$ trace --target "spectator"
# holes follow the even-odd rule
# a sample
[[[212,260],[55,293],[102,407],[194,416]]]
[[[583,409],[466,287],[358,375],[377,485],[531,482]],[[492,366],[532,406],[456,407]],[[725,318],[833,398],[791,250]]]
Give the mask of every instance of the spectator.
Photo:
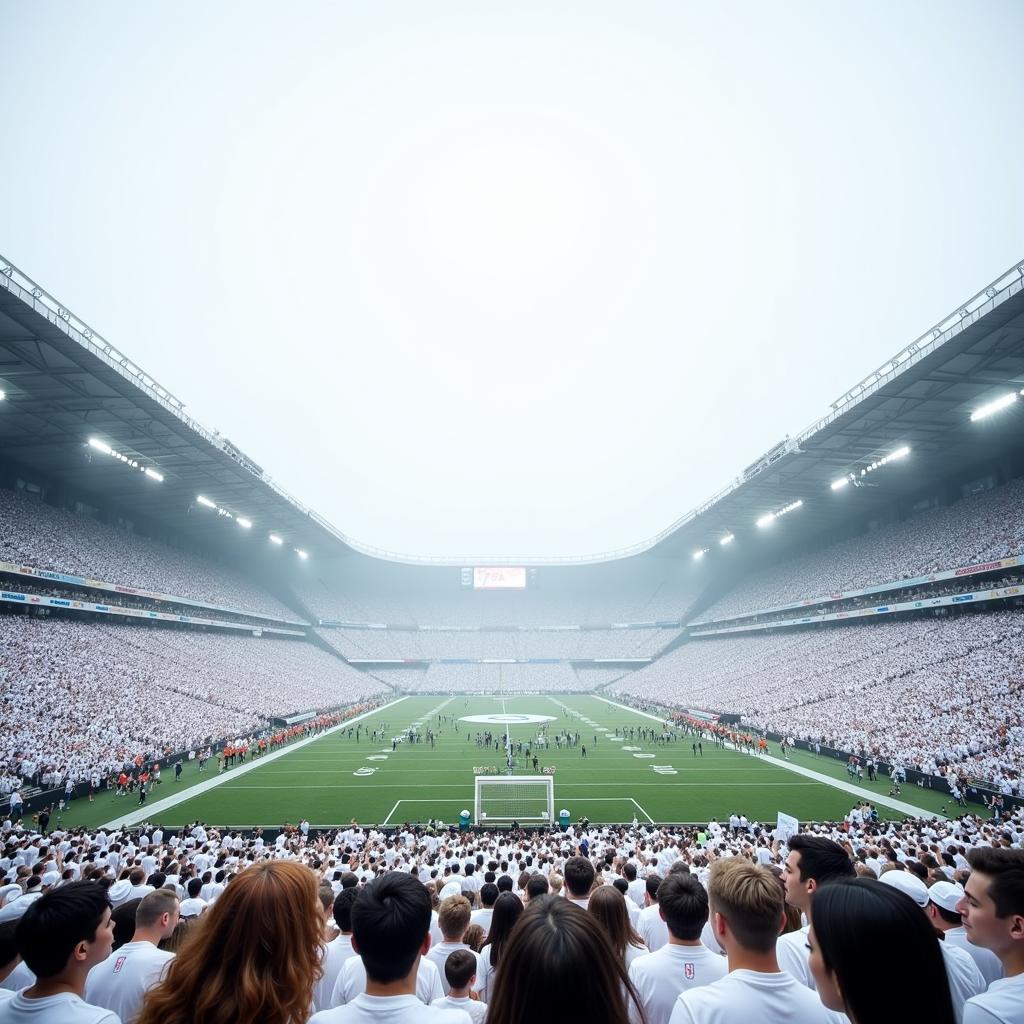
[[[488,1014],[486,1004],[473,996],[473,988],[476,978],[477,959],[468,950],[454,950],[445,961],[444,975],[449,988],[448,995],[434,1001],[432,1005],[438,1008],[460,1010],[468,1013],[474,1024],[482,1024]]]
[[[624,896],[612,885],[601,885],[594,890],[588,905],[588,912],[594,915],[612,946],[627,968],[637,958],[649,953],[641,937],[631,925]]]

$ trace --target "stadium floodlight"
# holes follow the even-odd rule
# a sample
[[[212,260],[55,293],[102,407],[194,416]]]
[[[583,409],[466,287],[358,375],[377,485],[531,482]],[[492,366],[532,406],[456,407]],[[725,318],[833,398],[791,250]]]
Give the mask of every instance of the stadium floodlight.
[[[274,544],[279,546],[283,544],[283,539],[279,536],[275,534],[271,533],[269,536],[269,540]]]
[[[163,482],[164,478],[163,475],[147,466],[144,470],[146,476],[158,482]]]
[[[202,495],[198,495],[196,501],[205,507],[212,509],[217,509],[217,505],[212,501]]]
[[[728,533],[719,539],[719,543],[723,546],[727,545],[734,540],[734,534]]]
[[[831,484],[831,489],[834,491],[844,488],[850,483],[851,475],[847,475],[835,480]]]
[[[1018,395],[1015,391],[1004,395],[982,406],[971,413],[970,420],[973,422],[986,418],[1008,407],[1017,401]]]
[[[89,446],[108,455],[112,455],[113,453],[112,449],[102,441],[96,438],[90,438],[88,442]]]
[[[708,552],[708,548],[701,548],[693,551],[693,559],[697,560],[701,559]]]
[[[252,522],[248,519],[240,516],[236,517],[236,521],[241,528],[250,529],[252,526]]]
[[[295,548],[295,552],[301,560],[307,560],[309,556],[307,552],[301,549]]]
[[[1,388],[0,391],[0,401],[1,401],[5,400],[6,396],[6,394]]]
[[[790,503],[784,507],[774,512],[762,516],[756,521],[756,525],[760,528],[770,525],[777,519],[801,507],[803,503],[801,498]]]
[[[776,519],[776,515],[772,512],[761,517],[756,521],[756,525],[760,528],[766,527],[774,523]]]

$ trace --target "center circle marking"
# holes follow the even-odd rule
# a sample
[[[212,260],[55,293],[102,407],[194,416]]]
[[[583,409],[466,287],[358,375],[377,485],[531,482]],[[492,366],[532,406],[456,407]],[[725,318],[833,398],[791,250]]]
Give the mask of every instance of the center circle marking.
[[[519,724],[534,724],[555,721],[555,717],[542,715],[528,714],[496,713],[498,714],[489,714],[465,716],[460,721],[469,723],[502,725]]]

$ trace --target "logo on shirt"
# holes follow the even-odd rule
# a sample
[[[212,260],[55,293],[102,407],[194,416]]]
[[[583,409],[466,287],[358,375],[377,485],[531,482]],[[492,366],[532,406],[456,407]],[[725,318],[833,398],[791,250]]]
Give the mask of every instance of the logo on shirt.
[[[118,973],[122,969],[123,965],[126,961],[127,957],[126,956],[118,957],[115,963],[113,973]]]
[[[684,966],[684,974],[686,979],[691,980],[695,979],[695,968],[694,964],[690,963],[686,963]]]

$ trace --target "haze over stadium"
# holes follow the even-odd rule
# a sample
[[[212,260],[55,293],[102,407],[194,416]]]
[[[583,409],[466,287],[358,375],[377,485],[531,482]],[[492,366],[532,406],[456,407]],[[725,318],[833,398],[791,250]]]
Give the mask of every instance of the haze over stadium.
[[[934,1024],[1024,1024],[1024,276],[1019,5],[907,4],[845,11],[812,5],[310,5],[8,6],[0,23],[0,77],[7,100],[0,200],[0,1024],[414,1024],[506,1024],[580,1016],[592,1024],[857,1024],[914,1018]]]

